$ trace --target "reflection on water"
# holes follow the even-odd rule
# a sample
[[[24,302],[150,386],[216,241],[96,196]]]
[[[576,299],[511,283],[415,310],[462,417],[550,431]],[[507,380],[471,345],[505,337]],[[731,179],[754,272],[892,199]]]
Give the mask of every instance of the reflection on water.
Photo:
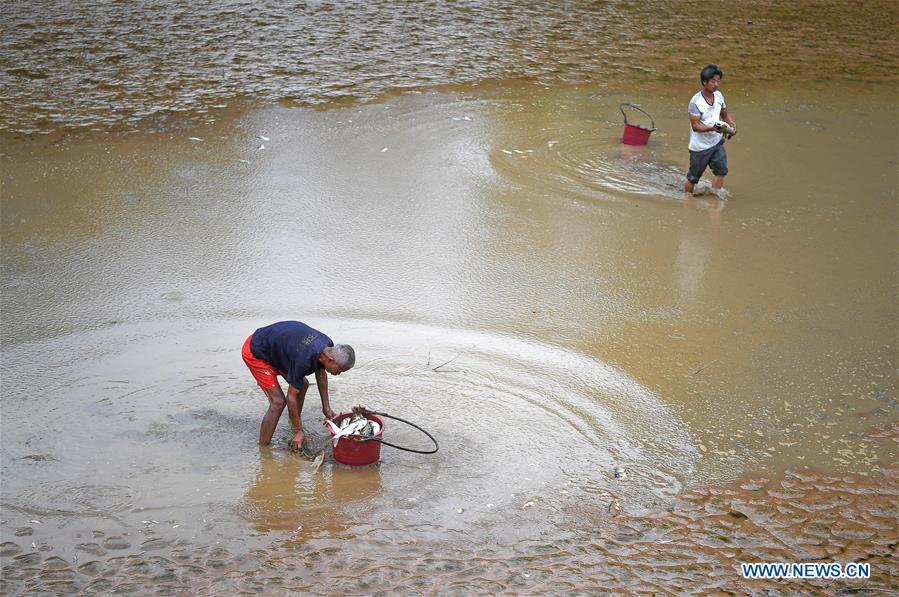
[[[245,506],[241,510],[259,532],[278,531],[295,531],[295,540],[302,541],[322,533],[336,535],[354,522],[343,517],[342,505],[374,498],[381,488],[380,469],[376,466],[352,468],[334,464],[330,454],[330,444],[325,444],[326,457],[332,464],[318,467],[298,454],[290,451],[264,448],[260,450],[260,463],[255,480],[247,490]]]
[[[684,201],[685,209],[695,209],[708,215],[708,227],[704,229],[700,226],[682,234],[678,240],[676,254],[674,259],[673,268],[676,273],[676,288],[680,303],[685,307],[699,299],[701,291],[705,286],[705,271],[709,265],[711,253],[719,243],[722,213],[727,204],[722,200],[717,198],[694,198]]]

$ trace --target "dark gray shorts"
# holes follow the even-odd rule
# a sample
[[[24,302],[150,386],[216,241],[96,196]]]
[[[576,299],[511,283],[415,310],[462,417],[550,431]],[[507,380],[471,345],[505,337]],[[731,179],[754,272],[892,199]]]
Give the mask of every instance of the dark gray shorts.
[[[719,176],[724,176],[728,173],[727,158],[726,152],[724,148],[724,141],[723,139],[716,145],[706,150],[698,151],[690,151],[690,165],[687,180],[694,184],[698,182],[706,168],[710,165],[714,175]]]

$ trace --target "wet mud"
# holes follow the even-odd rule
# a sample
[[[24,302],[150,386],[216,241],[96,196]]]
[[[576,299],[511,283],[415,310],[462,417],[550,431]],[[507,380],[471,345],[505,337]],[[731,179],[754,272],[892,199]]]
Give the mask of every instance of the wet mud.
[[[895,35],[897,15],[892,1],[854,3],[832,0],[793,4],[755,0],[730,6],[712,22],[700,0],[641,3],[577,2],[557,6],[539,2],[430,3],[426,5],[384,2],[353,6],[314,2],[247,4],[239,1],[205,2],[193,8],[165,1],[138,8],[122,2],[101,3],[73,0],[64,4],[15,0],[7,3],[0,41],[0,130],[40,135],[68,129],[133,131],[162,130],[184,120],[197,124],[217,121],[236,103],[317,106],[379,100],[385,92],[521,78],[549,85],[600,82],[621,86],[692,78],[714,53],[745,81],[800,82],[846,79],[895,82],[899,57]]]
[[[495,541],[489,543],[427,540],[413,527],[372,525],[358,520],[335,524],[318,518],[313,509],[300,516],[284,507],[266,515],[265,530],[285,529],[297,521],[312,522],[312,530],[301,526],[273,546],[239,553],[208,545],[141,538],[139,554],[117,556],[132,540],[96,531],[77,546],[74,558],[56,556],[52,545],[44,542],[28,544],[31,526],[16,530],[17,540],[5,539],[0,546],[4,594],[111,592],[220,594],[224,592],[381,594],[537,592],[545,595],[585,591],[616,591],[701,592],[871,594],[896,590],[899,505],[899,471],[893,466],[875,481],[852,475],[823,475],[805,471],[788,471],[778,479],[750,478],[733,484],[686,491],[667,511],[648,516],[631,516],[621,513],[612,494],[591,503],[583,501],[566,509],[567,524],[551,538],[525,531],[517,542]],[[862,562],[871,565],[869,579],[791,580],[750,580],[739,575],[740,562]],[[548,503],[526,502],[523,524],[553,515]],[[893,442],[899,441],[896,425],[875,430],[874,434]]]

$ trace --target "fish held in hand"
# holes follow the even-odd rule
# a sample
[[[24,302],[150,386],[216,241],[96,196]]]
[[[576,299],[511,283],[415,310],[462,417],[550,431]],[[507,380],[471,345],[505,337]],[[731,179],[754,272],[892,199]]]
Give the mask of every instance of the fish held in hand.
[[[726,122],[722,121],[718,121],[714,126],[716,131],[723,134],[726,139],[730,139],[735,133],[735,128]]]

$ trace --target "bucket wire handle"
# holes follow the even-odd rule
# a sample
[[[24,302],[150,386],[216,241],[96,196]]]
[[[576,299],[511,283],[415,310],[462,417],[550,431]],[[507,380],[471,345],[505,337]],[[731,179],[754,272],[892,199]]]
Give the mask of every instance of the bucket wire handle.
[[[359,441],[376,441],[388,446],[405,451],[422,454],[429,454],[436,453],[439,448],[438,442],[430,433],[417,425],[407,420],[380,412],[376,412],[363,409],[358,410],[354,408],[354,412],[359,412],[363,414],[370,414],[384,417],[396,420],[407,424],[419,430],[429,437],[435,446],[433,450],[418,450],[404,447],[389,443],[380,438],[365,438]]]
[[[651,119],[652,126],[651,131],[656,131],[655,123],[653,117],[647,112],[638,106],[633,104],[627,103],[623,103],[618,106],[624,117],[624,123],[628,125],[627,116],[624,110],[624,106],[637,110],[641,112]]]

